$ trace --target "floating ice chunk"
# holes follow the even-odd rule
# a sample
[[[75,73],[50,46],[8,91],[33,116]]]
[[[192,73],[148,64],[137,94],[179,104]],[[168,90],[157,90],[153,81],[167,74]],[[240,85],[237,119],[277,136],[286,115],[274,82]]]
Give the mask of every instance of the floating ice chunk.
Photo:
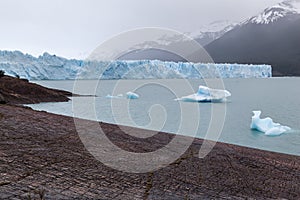
[[[197,93],[187,96],[182,97],[178,99],[175,100],[178,100],[188,102],[220,102],[231,96],[231,94],[229,91],[225,90],[212,89],[205,86],[202,86],[200,85]]]
[[[109,94],[105,97],[108,98],[112,99],[115,98],[123,98],[123,94],[118,94],[117,96],[109,95]]]
[[[128,99],[138,99],[139,97],[139,95],[133,92],[127,92],[126,94]]]
[[[278,126],[280,127],[275,127],[269,130],[265,133],[265,135],[272,136],[276,136],[281,135],[281,134],[291,130],[291,128],[287,126]]]
[[[280,124],[275,124],[272,119],[268,117],[264,119],[260,119],[261,111],[253,111],[254,115],[252,118],[251,129],[254,129],[265,133],[269,130]]]
[[[260,119],[261,111],[253,111],[254,115],[252,118],[251,126],[251,129],[257,130],[264,133],[269,136],[277,136],[282,134],[286,132],[291,130],[291,128],[287,126],[282,126],[282,125],[278,123],[274,123],[272,119],[268,117],[264,119]]]

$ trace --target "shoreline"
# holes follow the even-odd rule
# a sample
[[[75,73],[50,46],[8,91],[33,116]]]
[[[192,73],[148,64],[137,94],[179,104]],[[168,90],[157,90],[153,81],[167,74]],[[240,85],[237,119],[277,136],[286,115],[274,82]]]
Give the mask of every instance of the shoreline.
[[[77,198],[92,199],[96,198],[137,199],[177,199],[188,198],[192,199],[207,198],[227,198],[234,199],[255,198],[259,199],[266,198],[277,198],[300,199],[300,162],[299,157],[222,143],[218,143],[206,158],[202,159],[198,158],[198,153],[203,140],[195,139],[188,151],[172,164],[156,171],[143,174],[131,174],[114,170],[97,161],[84,147],[76,131],[73,118],[34,110],[20,106],[10,105],[0,105],[0,127],[1,131],[0,162],[1,175],[0,182],[0,198],[20,198],[29,197],[36,198],[42,193],[46,199]],[[162,147],[173,138],[172,134],[160,133],[150,138],[140,139],[124,134],[117,125],[101,123],[101,127],[113,143],[126,150],[134,152],[150,152]],[[134,132],[146,134],[152,131],[126,127]],[[81,120],[88,124],[89,120]]]
[[[78,134],[72,117],[53,114],[42,111],[36,111],[31,108],[15,104],[25,104],[29,101],[33,103],[55,101],[67,101],[70,92],[45,88],[36,84],[10,77],[0,79],[1,92],[5,100],[9,100],[9,104],[0,104],[0,199],[112,199],[227,199],[243,199],[247,198],[260,199],[272,198],[300,199],[300,161],[298,156],[283,154],[223,143],[217,143],[213,149],[205,158],[201,159],[198,156],[203,139],[195,139],[184,154],[170,165],[153,172],[134,174],[118,171],[108,167],[93,157],[85,148]],[[155,135],[153,131],[98,122],[97,122],[111,142],[126,151],[138,153],[145,153],[154,151],[163,147],[171,141],[175,135],[168,133],[159,133]],[[143,139],[124,134],[123,129],[137,135],[151,135],[152,137]],[[84,123],[86,127],[96,125],[94,121],[76,119]],[[187,136],[179,136],[180,142],[191,139]],[[104,151],[109,156],[114,156],[110,152]]]
[[[74,113],[70,112],[62,112],[55,110],[51,109],[49,110],[45,109],[45,107],[40,108],[33,106],[36,104],[23,104],[25,105],[21,105],[37,111],[47,112],[58,115],[81,119],[82,120],[86,120],[101,123],[105,123],[118,126],[128,126],[131,128],[142,129],[148,131],[158,131],[165,132],[169,134],[176,135],[191,137],[198,139],[205,139],[202,137],[185,135],[184,133],[180,134],[181,133],[172,132],[172,130],[161,130],[149,129],[132,125],[124,124],[126,123],[118,124],[116,123],[106,119],[100,119],[100,121],[97,117],[97,120],[92,117],[84,117],[83,115],[79,116],[74,116]],[[281,149],[271,148],[274,146],[267,146],[261,145],[255,146],[255,144],[252,140],[252,143],[232,142],[232,140],[225,140],[220,137],[217,141],[210,140],[213,142],[218,142],[243,147],[254,149],[282,154],[296,156],[300,156],[300,155],[296,148],[295,147],[291,150],[287,150],[287,148],[279,148]],[[255,130],[250,134],[264,136],[264,133]],[[292,131],[287,134],[285,135],[298,133],[298,129],[293,129]],[[92,95],[82,95],[80,96],[73,96],[76,97],[95,97]],[[68,103],[72,104],[73,98],[72,100],[72,96],[71,99]],[[43,102],[37,104],[41,104],[45,103],[46,104],[50,102]],[[104,96],[94,96],[97,97],[105,98]],[[272,138],[274,136],[267,136],[268,138]],[[57,102],[52,102],[55,103]]]
[[[42,110],[36,110],[32,108],[29,106],[27,106],[31,104],[26,104],[22,105],[19,105],[19,106],[34,110],[35,111],[40,112],[44,112],[56,115],[61,116],[79,119],[80,120],[82,120],[94,122],[108,124],[116,126],[126,127],[136,129],[140,129],[145,131],[158,132],[158,131],[145,128],[141,128],[132,126],[129,126],[125,124],[117,124],[105,121],[98,121],[86,118],[87,119],[83,118],[74,117],[70,115],[68,115],[57,113],[50,112]],[[245,146],[237,143],[233,143],[222,141],[216,141],[205,139],[207,141],[231,145],[257,150],[265,151],[267,152],[280,154],[294,156],[300,156],[292,153],[276,151],[267,149],[262,149],[257,147],[249,146]],[[160,131],[168,134],[176,136],[176,135],[184,137],[191,137],[195,139],[204,140],[204,138],[198,137],[194,137],[182,134],[170,132]],[[93,97],[93,95],[84,95],[82,96],[77,96],[80,97],[84,97],[89,96]],[[44,103],[50,103],[48,102],[41,102]],[[260,134],[263,134],[259,132],[257,132]]]

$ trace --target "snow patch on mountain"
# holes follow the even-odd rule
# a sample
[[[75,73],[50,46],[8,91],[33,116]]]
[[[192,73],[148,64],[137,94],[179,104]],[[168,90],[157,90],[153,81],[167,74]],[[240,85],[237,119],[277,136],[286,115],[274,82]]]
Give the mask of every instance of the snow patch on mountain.
[[[256,24],[269,24],[274,22],[284,17],[291,15],[300,14],[300,0],[287,0],[268,8],[258,15],[251,18],[244,23],[245,24],[249,23]]]
[[[213,39],[217,39],[227,32],[233,29],[237,24],[237,23],[229,21],[230,20],[219,20],[221,21],[216,21],[204,26],[200,27],[200,29],[194,32],[186,33],[188,36],[194,39],[202,38],[209,34],[213,36]]]
[[[225,34],[227,32],[233,29],[237,24],[237,23],[226,20],[219,20],[221,21],[216,21],[206,25],[200,26],[198,30],[193,32],[178,33],[174,32],[174,34],[168,34],[153,40],[154,41],[146,41],[140,44],[136,45],[133,49],[141,49],[139,50],[147,49],[151,48],[164,49],[163,47],[177,43],[178,44],[189,41],[193,39],[198,40],[205,38],[208,38],[210,42],[211,41],[212,41],[219,38]],[[203,45],[207,45],[205,44],[200,44]]]

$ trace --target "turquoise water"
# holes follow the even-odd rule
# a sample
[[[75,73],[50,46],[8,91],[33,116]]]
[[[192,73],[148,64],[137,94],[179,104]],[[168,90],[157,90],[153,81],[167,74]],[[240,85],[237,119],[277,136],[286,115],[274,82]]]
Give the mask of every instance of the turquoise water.
[[[199,104],[178,102],[173,100],[179,97],[195,93],[200,84],[206,84],[201,80],[191,80],[187,82],[184,80],[109,80],[104,81],[88,80],[77,81],[75,85],[75,93],[84,94],[96,94],[98,97],[73,97],[71,102],[55,103],[46,103],[30,105],[33,109],[39,110],[43,110],[54,113],[82,118],[117,124],[121,124],[143,128],[163,131],[173,133],[177,133],[182,124],[192,129],[179,134],[192,135],[194,125],[197,124],[197,133],[196,137],[203,138],[208,135],[209,138],[208,128],[212,118],[222,125],[223,125],[221,118],[224,114],[225,119],[224,126],[217,140],[223,142],[277,152],[296,155],[300,155],[300,90],[297,88],[300,83],[300,78],[272,78],[268,79],[227,79],[223,80],[225,88],[231,92],[232,96],[225,102],[217,104],[205,103]],[[253,110],[262,110],[262,117],[271,117],[274,121],[291,127],[294,130],[277,137],[272,137],[266,136],[262,133],[250,129],[251,118]],[[72,91],[74,86],[74,81],[37,81],[36,83],[49,87]],[[136,100],[128,100],[124,98],[108,99],[106,95],[113,95],[124,94],[129,91],[134,91],[140,95],[140,98]],[[212,115],[212,109],[219,109],[223,112],[218,113],[219,116]],[[199,112],[200,118],[192,114],[194,111]],[[182,111],[182,106],[186,109]]]

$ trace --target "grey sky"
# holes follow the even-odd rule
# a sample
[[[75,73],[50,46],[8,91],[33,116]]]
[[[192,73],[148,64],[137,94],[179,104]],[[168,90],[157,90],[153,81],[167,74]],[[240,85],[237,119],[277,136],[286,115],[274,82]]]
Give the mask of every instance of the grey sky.
[[[196,31],[201,26],[217,20],[229,20],[238,22],[246,19],[260,12],[265,8],[283,0],[0,0],[0,23],[1,27],[0,36],[0,50],[18,50],[35,55],[42,54],[44,51],[66,57],[83,57],[89,53],[105,40],[121,32],[135,28],[142,27],[160,27],[169,28],[184,32]]]

